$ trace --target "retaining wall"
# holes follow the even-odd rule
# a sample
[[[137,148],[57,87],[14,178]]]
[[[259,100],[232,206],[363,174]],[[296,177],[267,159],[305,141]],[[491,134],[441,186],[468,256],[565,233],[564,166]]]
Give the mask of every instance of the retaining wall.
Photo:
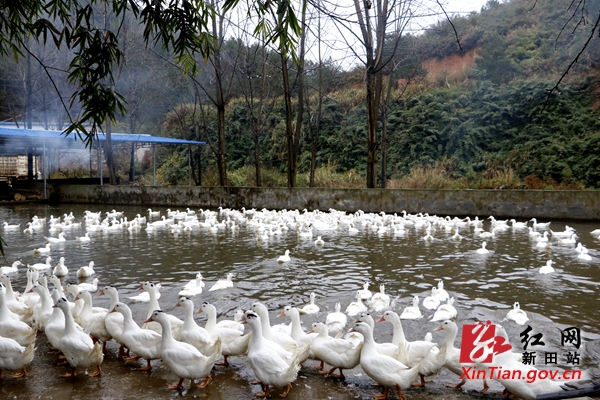
[[[222,207],[239,209],[246,208],[327,210],[331,208],[351,212],[355,211],[397,213],[403,210],[409,213],[426,213],[444,216],[486,216],[493,215],[497,217],[570,219],[587,220],[600,220],[600,191],[543,191],[521,190],[462,190],[408,189],[352,189],[296,188],[216,187],[174,186],[170,187],[48,184],[48,199],[53,202],[127,205],[214,208]]]

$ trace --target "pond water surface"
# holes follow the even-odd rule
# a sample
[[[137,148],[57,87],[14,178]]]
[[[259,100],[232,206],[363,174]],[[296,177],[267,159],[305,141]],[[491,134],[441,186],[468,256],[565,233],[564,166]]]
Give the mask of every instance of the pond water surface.
[[[50,245],[54,266],[62,255],[69,270],[65,282],[76,282],[76,270],[92,261],[101,285],[112,285],[118,288],[121,300],[130,305],[138,324],[145,319],[148,303],[132,303],[127,298],[136,294],[141,282],[148,280],[162,284],[160,303],[163,310],[183,318],[181,310],[175,307],[182,286],[201,272],[208,287],[231,272],[235,273],[233,288],[211,292],[207,290],[193,298],[196,308],[206,300],[216,306],[220,318],[231,318],[237,309],[246,309],[255,301],[266,303],[274,323],[290,322],[273,318],[287,305],[302,306],[308,303],[310,293],[315,292],[320,313],[301,317],[305,327],[324,319],[339,301],[344,309],[366,281],[374,293],[382,283],[393,300],[392,308],[400,314],[417,294],[422,301],[441,278],[455,301],[459,325],[488,319],[504,325],[514,348],[522,349],[519,335],[528,325],[544,335],[546,346],[537,350],[558,352],[557,365],[536,365],[540,368],[570,368],[563,357],[570,349],[561,344],[560,329],[573,326],[580,328],[585,343],[579,367],[595,372],[599,361],[600,310],[600,241],[590,233],[600,224],[574,221],[552,221],[551,229],[559,233],[568,225],[574,228],[580,241],[589,249],[590,260],[580,260],[574,244],[562,244],[550,236],[550,247],[539,248],[526,229],[505,229],[486,239],[479,236],[473,226],[460,227],[461,240],[452,239],[455,232],[439,221],[432,226],[432,240],[426,240],[426,216],[409,216],[403,232],[380,233],[375,225],[383,216],[379,214],[359,214],[352,217],[357,233],[349,232],[350,213],[256,212],[254,217],[240,217],[241,211],[218,213],[217,221],[234,221],[238,229],[220,228],[214,233],[202,226],[175,234],[165,227],[153,232],[122,229],[90,232],[91,241],[87,243],[74,239],[86,233],[86,224],[65,231],[66,242]],[[218,367],[213,371],[214,378],[207,389],[190,388],[187,380],[181,392],[166,390],[178,379],[159,361],[153,361],[154,369],[150,373],[136,370],[141,364],[128,365],[116,360],[116,343],[110,343],[100,378],[87,377],[81,370],[77,379],[59,378],[67,369],[59,365],[43,334],[39,334],[35,358],[26,377],[19,380],[7,378],[0,384],[0,397],[5,398],[165,398],[250,399],[261,387],[250,384],[255,376],[243,357],[231,359],[232,367]],[[0,223],[21,224],[21,229],[2,230],[6,255],[0,264],[9,266],[15,259],[27,264],[44,261],[45,256],[35,256],[33,250],[45,245],[44,236],[57,236],[49,231],[49,225],[31,234],[23,234],[26,223],[34,217],[47,218],[72,212],[76,222],[83,222],[84,210],[108,212],[114,208],[109,206],[19,204],[0,206]],[[322,376],[307,368],[302,371],[288,398],[293,399],[329,399],[368,398],[379,391],[359,367],[347,372],[345,382]],[[456,398],[471,397],[443,387],[445,383],[457,383],[458,377],[444,370],[430,380],[427,389],[416,388],[406,391],[408,399]],[[403,321],[408,340],[420,340],[440,323],[428,321],[434,312],[421,307],[424,318]],[[523,326],[502,320],[516,300],[528,314],[530,320]],[[260,214],[276,234],[260,241],[256,222]],[[117,207],[130,222],[138,214],[148,216],[147,207]],[[391,341],[391,324],[378,323],[375,332],[377,341]],[[14,290],[22,290],[26,283],[25,268],[11,277]],[[301,221],[312,222],[313,234],[311,238],[299,235]],[[542,276],[538,269],[553,259],[556,272]],[[94,296],[94,305],[108,307],[108,298]],[[281,264],[276,259],[290,249],[291,261]],[[444,332],[434,332],[433,340],[441,345],[445,337]],[[490,252],[485,255],[476,253],[485,239]],[[395,220],[399,231],[400,218],[387,215],[388,224]],[[207,318],[202,314],[195,314],[198,323],[202,326]],[[313,243],[319,234],[325,244],[320,248]],[[486,218],[482,229],[489,232],[492,223]],[[206,220],[199,210],[195,210],[201,222]],[[468,388],[478,388],[480,383],[470,382]],[[276,232],[281,225],[289,229]],[[382,313],[373,313],[377,320]]]

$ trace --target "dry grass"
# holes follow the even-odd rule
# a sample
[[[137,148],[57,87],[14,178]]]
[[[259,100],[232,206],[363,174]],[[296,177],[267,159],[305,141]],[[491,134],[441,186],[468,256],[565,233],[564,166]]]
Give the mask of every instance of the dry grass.
[[[469,178],[455,176],[452,162],[447,159],[434,166],[421,166],[413,168],[407,175],[393,178],[388,180],[387,189],[519,189],[542,190],[582,190],[586,187],[580,183],[559,183],[552,179],[544,179],[533,175],[522,179],[510,168],[490,168],[485,171]],[[326,188],[365,188],[366,179],[364,175],[353,170],[342,172],[337,172],[335,163],[331,163],[316,169],[315,174],[315,187]],[[247,166],[228,173],[229,185],[237,187],[255,187],[255,171],[253,166]],[[277,170],[262,168],[262,187],[287,187],[287,175]],[[202,174],[202,186],[219,186],[218,171],[214,168],[210,168]],[[297,187],[309,187],[309,172],[298,173],[297,180]],[[140,179],[140,183],[144,185],[152,185],[152,174],[147,174]],[[157,185],[167,185],[159,174],[157,174]],[[182,185],[188,184],[187,178],[184,182],[178,182]]]

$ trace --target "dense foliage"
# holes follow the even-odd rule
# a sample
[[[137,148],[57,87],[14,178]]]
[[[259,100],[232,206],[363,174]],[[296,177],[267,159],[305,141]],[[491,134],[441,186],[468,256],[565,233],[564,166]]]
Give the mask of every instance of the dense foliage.
[[[387,70],[386,82],[392,86],[386,110],[387,146],[387,178],[400,179],[422,168],[441,166],[448,177],[473,182],[500,172],[508,172],[518,177],[516,187],[536,187],[532,182],[540,181],[591,188],[600,188],[600,125],[597,109],[598,80],[595,72],[600,56],[600,40],[597,33],[557,91],[549,91],[577,56],[592,31],[600,0],[576,4],[566,0],[539,2],[515,0],[504,3],[490,0],[480,13],[451,18],[463,51],[477,53],[476,61],[456,76],[444,71],[426,71],[421,61],[462,55],[452,27],[447,21],[441,21],[419,36],[404,36],[395,68]],[[169,54],[162,48],[133,46],[123,52],[128,62],[121,67],[115,85],[135,111],[119,121],[115,131],[157,133],[187,139],[205,140],[209,145],[201,149],[177,148],[160,150],[159,184],[186,184],[191,180],[188,166],[192,163],[192,180],[199,184],[215,184],[208,178],[215,169],[215,144],[218,140],[216,112],[210,97],[216,76],[209,63],[197,58],[198,73],[191,79],[182,75],[168,62]],[[230,76],[229,100],[226,105],[227,165],[232,174],[231,184],[250,185],[254,183],[248,169],[256,163],[256,153],[264,174],[284,174],[286,169],[285,109],[279,79],[281,64],[275,52],[269,50],[262,60],[257,57],[261,47],[233,39],[225,42],[220,50],[223,74]],[[362,81],[366,72],[359,67],[345,72],[330,60],[322,64],[307,60],[305,77],[307,114],[304,122],[299,161],[300,173],[308,173],[313,139],[317,166],[342,173],[364,176],[366,169],[366,114]],[[6,57],[0,65],[2,71],[0,109],[6,121],[21,109],[25,101],[16,83],[19,78],[18,68]],[[49,110],[47,98],[41,95],[48,87],[40,73],[38,97],[39,109]],[[261,88],[267,97],[259,104],[256,99],[257,87],[252,83],[264,78]],[[131,44],[144,35],[132,26],[127,32]],[[320,117],[317,112],[319,89],[323,97]],[[123,175],[130,164],[126,157],[121,157]],[[317,117],[319,121],[319,136],[314,135]],[[276,178],[262,184],[280,184]],[[60,61],[60,52],[52,55]]]

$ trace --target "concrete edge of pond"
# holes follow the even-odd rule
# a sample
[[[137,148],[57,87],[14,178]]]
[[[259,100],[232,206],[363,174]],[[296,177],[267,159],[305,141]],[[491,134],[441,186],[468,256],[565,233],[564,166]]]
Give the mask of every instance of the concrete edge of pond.
[[[591,220],[600,220],[600,191],[491,190],[417,189],[358,189],[223,187],[171,186],[66,185],[54,183],[46,185],[46,198],[55,203],[75,203],[160,206],[175,207],[225,208],[292,209],[355,211],[395,213],[426,213],[438,215],[486,217],[492,215],[498,218],[529,218]],[[43,193],[45,187],[40,183],[37,188]]]

